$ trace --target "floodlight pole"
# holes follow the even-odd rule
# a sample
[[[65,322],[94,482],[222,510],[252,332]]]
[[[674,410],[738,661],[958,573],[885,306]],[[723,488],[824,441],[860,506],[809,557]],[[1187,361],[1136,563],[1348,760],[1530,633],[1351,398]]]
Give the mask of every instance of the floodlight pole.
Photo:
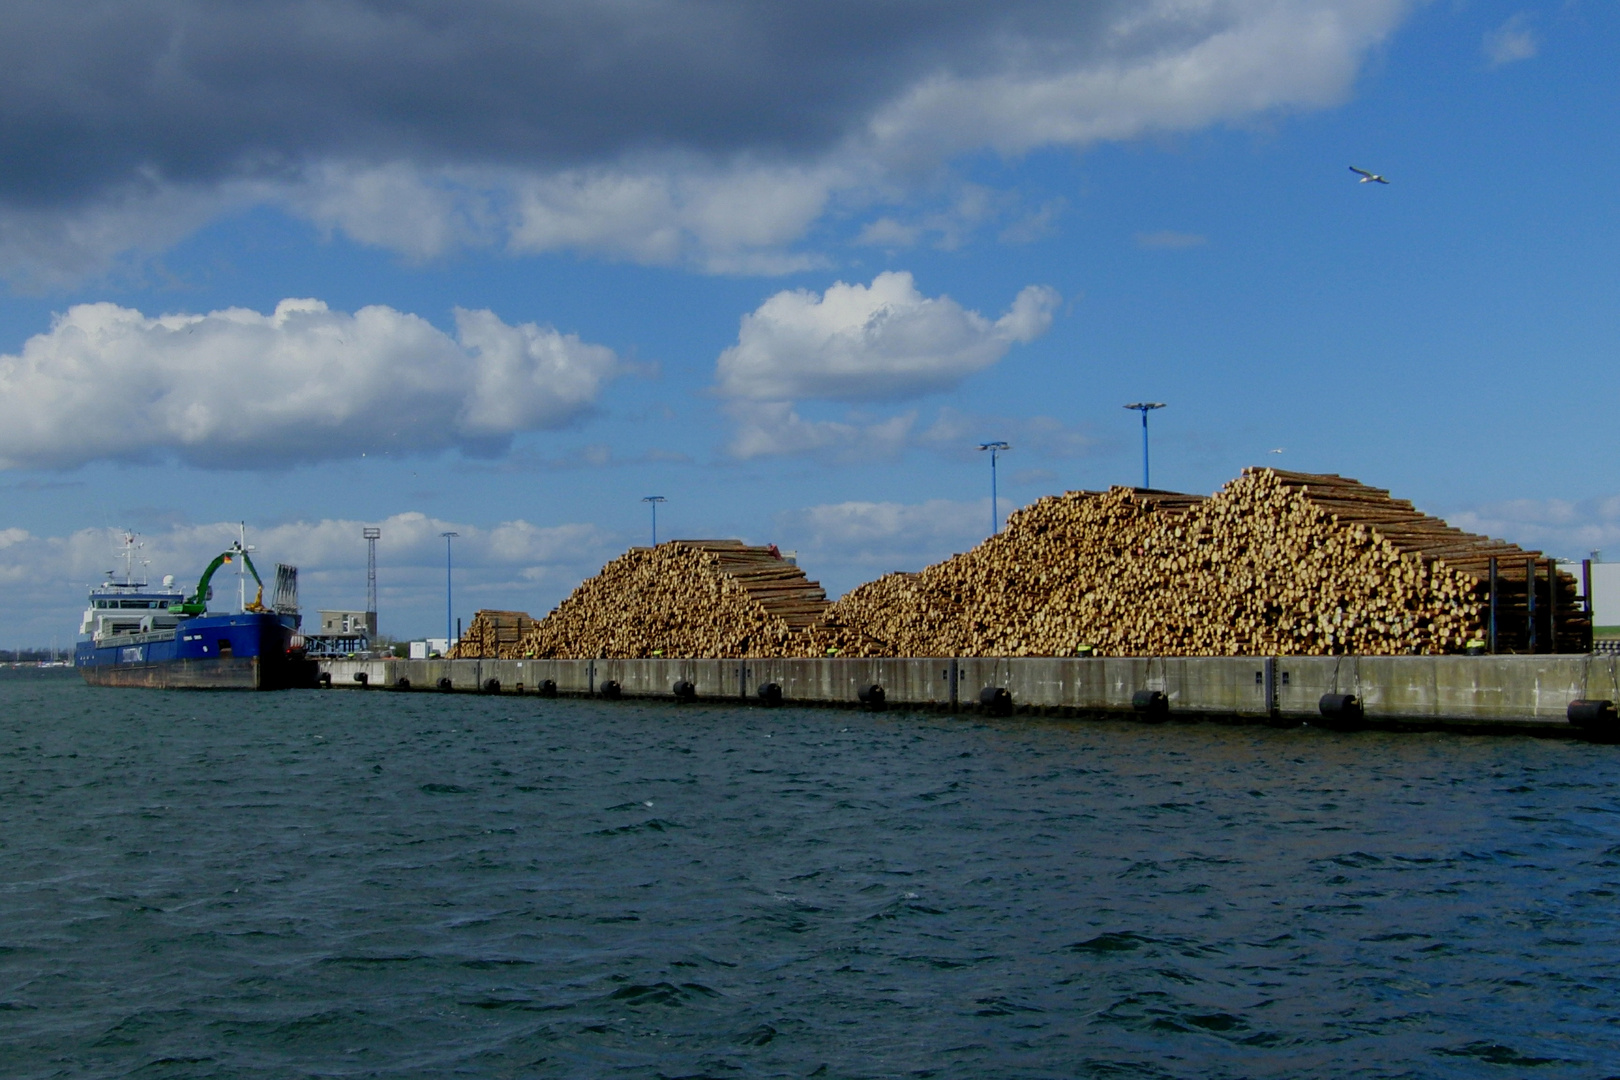
[[[380,527],[363,527],[362,534],[368,545],[367,568],[367,621],[369,637],[373,641],[378,635],[378,609],[376,567],[376,542],[381,537]]]
[[[1010,449],[1010,444],[1004,441],[993,441],[980,444],[978,450],[983,451],[987,450],[991,453],[992,471],[992,536],[999,532],[998,496],[997,491],[997,457],[999,453]]]
[[[641,501],[649,503],[651,508],[652,526],[652,546],[657,547],[656,513],[658,504],[667,501],[665,497],[657,495],[651,496],[643,497]]]
[[[446,539],[447,557],[447,578],[446,582],[447,604],[447,623],[446,652],[451,646],[453,639],[452,568],[451,545],[452,539],[458,537],[460,533],[453,531],[448,531],[440,534]]]
[[[1143,489],[1151,488],[1149,462],[1148,415],[1150,411],[1165,407],[1165,403],[1149,402],[1140,402],[1124,405],[1127,409],[1139,411],[1142,417],[1143,463]]]

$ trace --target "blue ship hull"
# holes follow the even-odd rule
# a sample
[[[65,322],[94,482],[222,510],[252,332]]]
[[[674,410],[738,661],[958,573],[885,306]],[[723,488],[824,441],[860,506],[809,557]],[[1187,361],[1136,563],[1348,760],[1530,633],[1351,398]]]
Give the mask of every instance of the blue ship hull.
[[[93,641],[79,641],[74,661],[87,683],[95,685],[158,688],[276,689],[314,687],[317,665],[289,647],[296,632],[292,618],[269,613],[201,615],[181,622],[178,628],[107,638],[99,646]]]

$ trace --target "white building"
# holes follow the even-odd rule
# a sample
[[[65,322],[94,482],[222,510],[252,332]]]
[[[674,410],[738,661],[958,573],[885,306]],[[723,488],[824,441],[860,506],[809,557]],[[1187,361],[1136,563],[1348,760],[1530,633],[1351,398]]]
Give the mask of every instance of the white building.
[[[1590,565],[1593,612],[1593,625],[1599,636],[1620,636],[1620,563],[1598,562]],[[1561,565],[1561,569],[1574,574],[1579,583],[1582,567],[1577,563]]]

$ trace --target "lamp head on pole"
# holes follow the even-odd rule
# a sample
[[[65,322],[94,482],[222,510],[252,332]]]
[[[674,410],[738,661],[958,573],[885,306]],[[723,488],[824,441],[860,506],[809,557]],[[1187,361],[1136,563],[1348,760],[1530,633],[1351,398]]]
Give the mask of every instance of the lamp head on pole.
[[[659,503],[667,501],[666,497],[660,496],[648,496],[642,497],[641,501],[649,503]]]
[[[989,450],[993,452],[1010,450],[1010,443],[1003,441],[993,441],[979,444],[978,450],[982,451]]]
[[[1140,402],[1123,405],[1125,408],[1143,413],[1145,419],[1147,412],[1166,407],[1166,403],[1152,402]]]

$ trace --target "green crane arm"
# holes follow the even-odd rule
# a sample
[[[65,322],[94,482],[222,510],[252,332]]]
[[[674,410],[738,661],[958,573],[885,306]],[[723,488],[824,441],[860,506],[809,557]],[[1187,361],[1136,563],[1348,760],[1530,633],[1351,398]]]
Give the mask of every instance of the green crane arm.
[[[205,614],[208,590],[212,577],[219,568],[230,561],[233,557],[240,556],[258,585],[257,599],[247,606],[248,611],[262,611],[263,582],[246,551],[234,547],[218,556],[206,568],[192,597],[182,603],[169,605],[170,614],[193,615]]]

